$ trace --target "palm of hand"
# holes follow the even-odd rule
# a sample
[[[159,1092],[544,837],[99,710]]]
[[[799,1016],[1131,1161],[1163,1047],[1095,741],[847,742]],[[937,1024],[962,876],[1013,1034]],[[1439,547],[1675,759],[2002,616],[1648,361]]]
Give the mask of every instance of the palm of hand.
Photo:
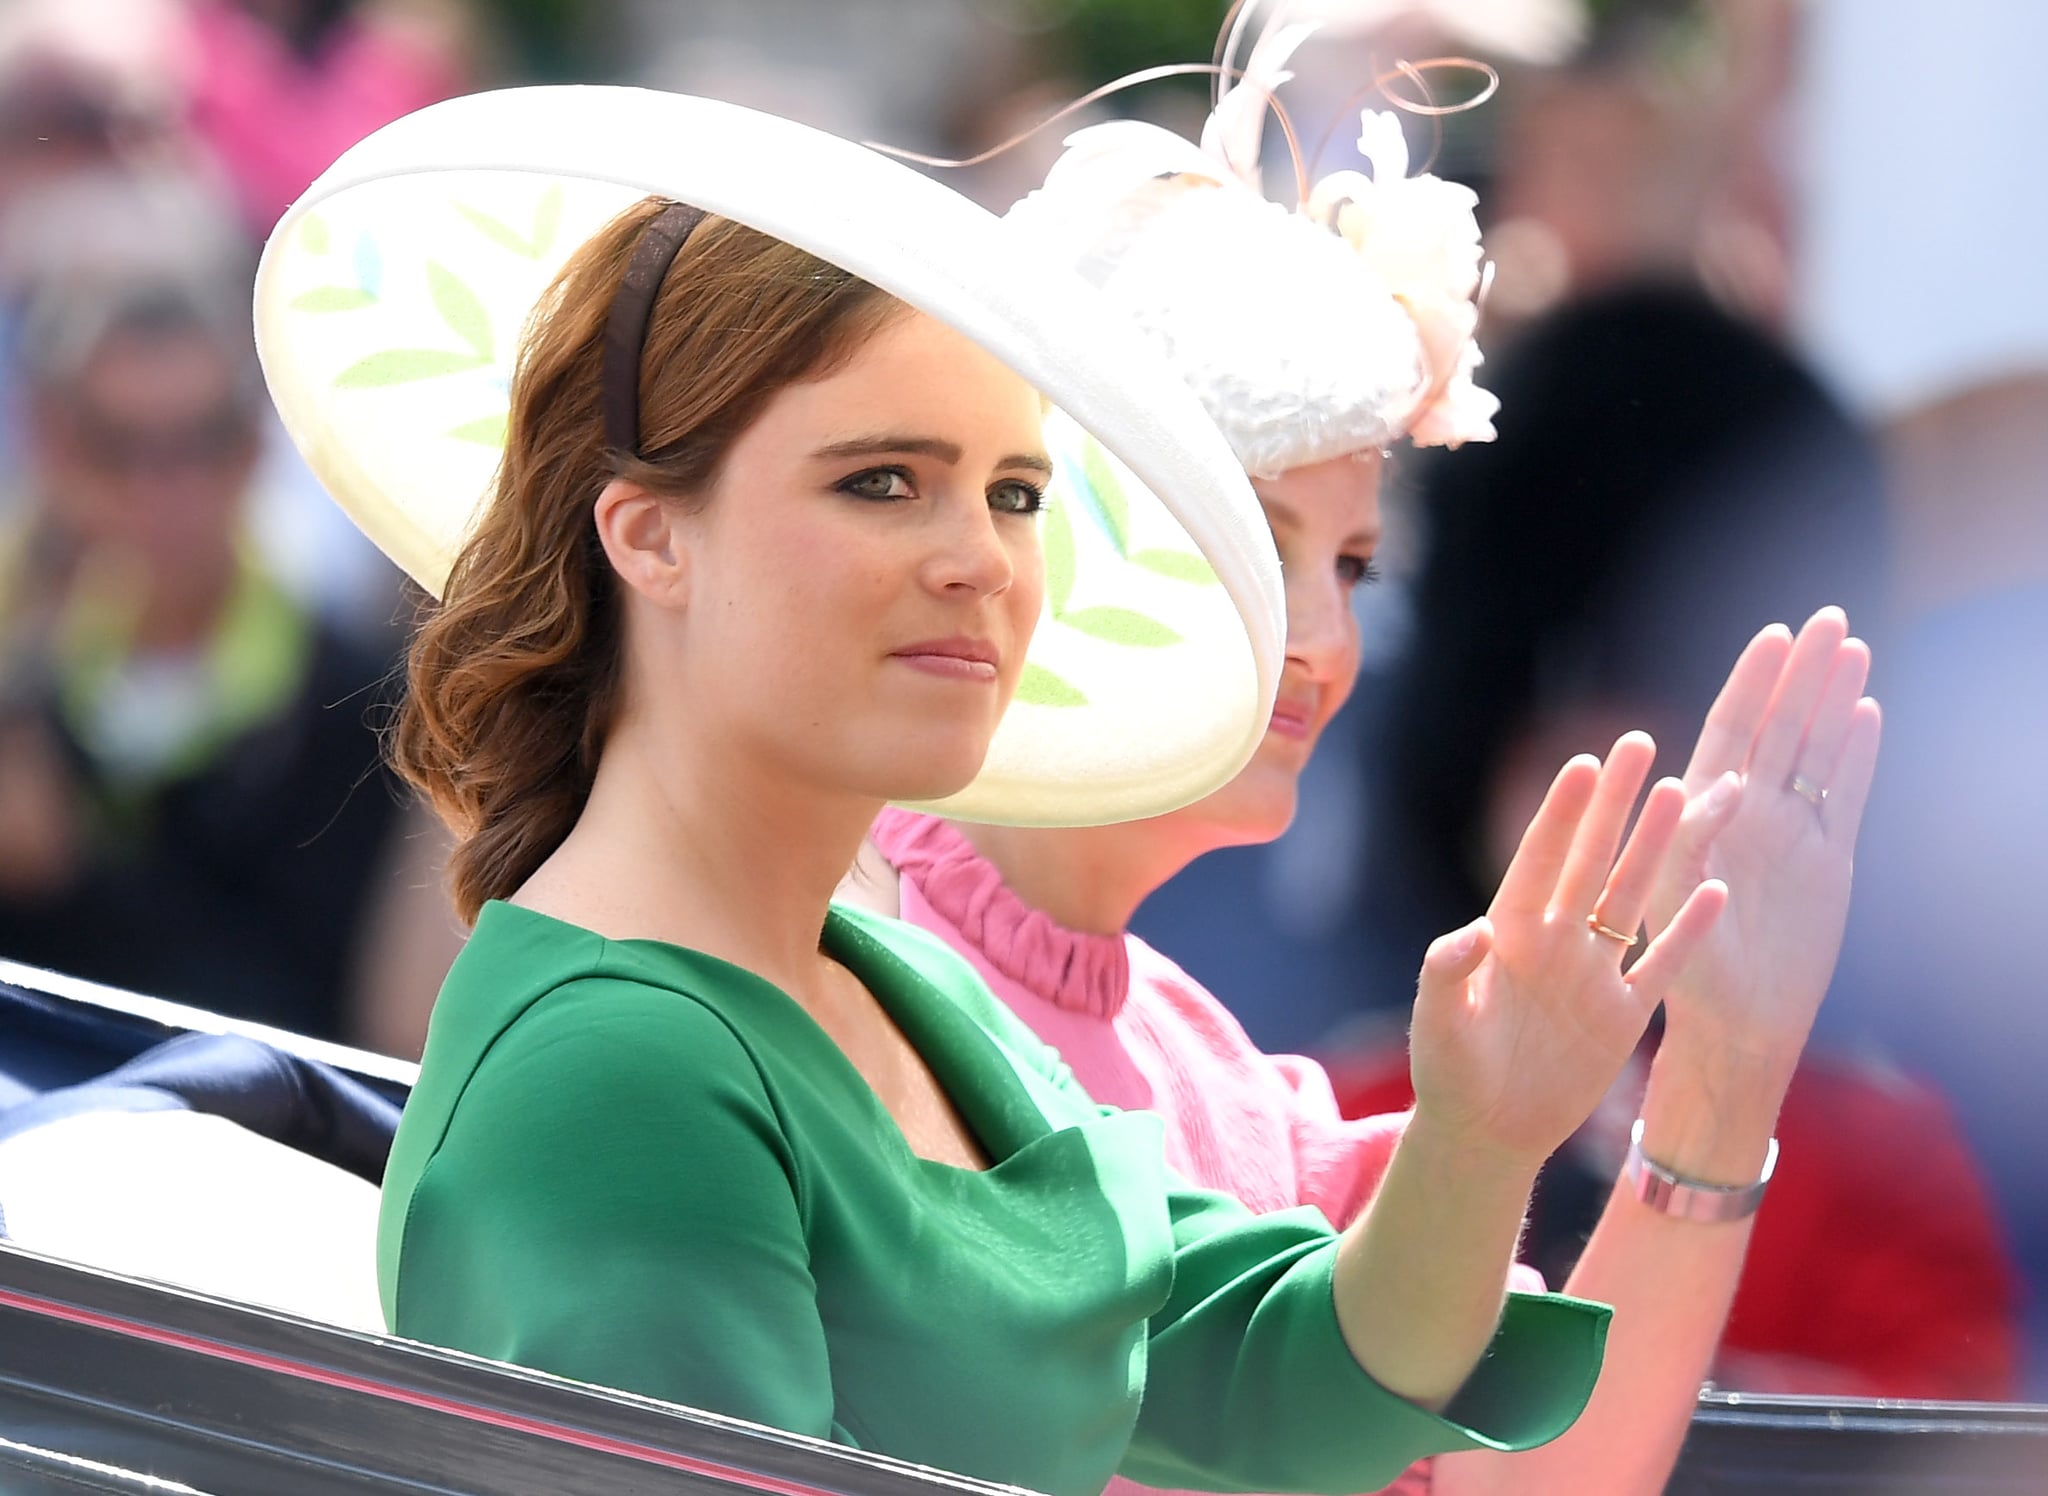
[[[1629,734],[1616,744],[1604,767],[1590,757],[1573,760],[1561,771],[1526,833],[1485,920],[1435,943],[1424,963],[1411,1032],[1411,1068],[1418,1105],[1448,1134],[1497,1153],[1537,1162],[1549,1154],[1589,1115],[1633,1050],[1673,971],[1693,954],[1721,908],[1722,889],[1702,884],[1683,899],[1666,927],[1630,970],[1621,970],[1625,943],[1594,931],[1592,920],[1619,932],[1636,929],[1686,802],[1681,786],[1669,780],[1653,789],[1618,860],[1614,851],[1656,750],[1646,735]]]
[[[1435,1101],[1442,1120],[1462,1135],[1489,1138],[1516,1155],[1547,1156],[1588,1116],[1640,1039],[1654,1004],[1623,977],[1617,944],[1590,935],[1582,919],[1530,910],[1502,910],[1498,898],[1488,916],[1495,932],[1492,950],[1468,980],[1418,994],[1411,1045],[1418,1105]]]
[[[1671,917],[1688,889],[1708,875],[1728,884],[1731,907],[1672,984],[1672,1021],[1711,1029],[1744,1049],[1792,1057],[1803,1043],[1834,968],[1846,923],[1855,837],[1877,750],[1877,708],[1859,697],[1868,669],[1868,650],[1846,636],[1846,621],[1832,608],[1809,622],[1795,642],[1782,628],[1761,633],[1739,659],[1704,728],[1685,781],[1692,803],[1650,900],[1652,928]],[[1744,774],[1742,800],[1732,819],[1706,842],[1690,834],[1704,820],[1699,800],[1730,769]],[[1794,775],[1830,791],[1818,807],[1789,787]]]
[[[1780,1032],[1802,1044],[1835,964],[1847,919],[1852,858],[1840,840],[1829,841],[1811,807],[1796,794],[1765,789],[1753,795],[1715,842],[1700,875],[1718,878],[1732,890],[1729,910],[1673,987],[1672,1002],[1704,1016],[1711,1013],[1729,1028],[1766,1040]],[[1654,909],[1664,910],[1671,891],[1660,887]],[[1680,873],[1672,886],[1682,887],[1690,871]]]

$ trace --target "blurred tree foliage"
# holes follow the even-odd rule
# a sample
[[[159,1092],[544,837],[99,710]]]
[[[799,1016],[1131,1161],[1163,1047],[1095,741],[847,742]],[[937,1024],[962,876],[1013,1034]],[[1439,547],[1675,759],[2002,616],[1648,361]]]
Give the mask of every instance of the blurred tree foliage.
[[[1011,0],[1011,7],[1024,24],[1047,33],[1051,49],[1073,79],[1086,88],[1162,62],[1207,62],[1228,7],[1228,0]],[[1187,81],[1186,87],[1206,92],[1207,84],[1199,78]]]
[[[521,80],[547,82],[582,81],[614,72],[617,60],[604,43],[611,5],[584,0],[470,0],[476,12],[486,19],[488,31],[504,50],[503,63]]]

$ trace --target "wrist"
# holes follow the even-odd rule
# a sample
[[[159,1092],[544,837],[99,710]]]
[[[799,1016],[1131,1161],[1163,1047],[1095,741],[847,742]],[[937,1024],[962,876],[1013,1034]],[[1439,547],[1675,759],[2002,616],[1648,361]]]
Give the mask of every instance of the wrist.
[[[1397,1152],[1432,1179],[1457,1182],[1478,1189],[1520,1195],[1525,1202],[1548,1155],[1534,1156],[1446,1123],[1419,1103],[1405,1125]]]
[[[1781,992],[1754,999],[1683,1000],[1677,993],[1665,1003],[1665,1032],[1658,1054],[1699,1073],[1718,1088],[1758,1087],[1787,1081],[1808,1040],[1816,1004],[1801,1004]]]
[[[1641,1110],[1643,1153],[1670,1171],[1708,1185],[1735,1187],[1753,1183],[1763,1170],[1791,1071],[1757,1058],[1746,1064],[1698,1064],[1682,1053],[1674,1053],[1668,1040],[1653,1062]]]
[[[1634,1124],[1623,1176],[1623,1187],[1633,1192],[1636,1199],[1657,1213],[1698,1223],[1726,1223],[1746,1220],[1759,1209],[1778,1162],[1778,1144],[1771,1139],[1759,1174],[1747,1184],[1727,1185],[1691,1178],[1654,1160],[1642,1149],[1645,1124],[1640,1118]]]

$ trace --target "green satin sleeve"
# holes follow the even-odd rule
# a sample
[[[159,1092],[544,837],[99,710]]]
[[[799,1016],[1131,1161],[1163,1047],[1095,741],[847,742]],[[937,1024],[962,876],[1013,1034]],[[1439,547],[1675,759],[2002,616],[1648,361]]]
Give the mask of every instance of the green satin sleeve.
[[[1606,1306],[1549,1294],[1509,1294],[1494,1340],[1460,1394],[1438,1415],[1384,1389],[1361,1369],[1341,1335],[1332,1294],[1337,1242],[1319,1212],[1304,1209],[1245,1219],[1234,1201],[1219,1211],[1214,1196],[1189,1190],[1177,1215],[1176,1282],[1168,1305],[1152,1319],[1146,1397],[1120,1473],[1146,1484],[1180,1489],[1310,1492],[1336,1496],[1383,1487],[1419,1458],[1473,1448],[1526,1449],[1549,1441],[1569,1428],[1586,1406],[1599,1372],[1610,1311]]]

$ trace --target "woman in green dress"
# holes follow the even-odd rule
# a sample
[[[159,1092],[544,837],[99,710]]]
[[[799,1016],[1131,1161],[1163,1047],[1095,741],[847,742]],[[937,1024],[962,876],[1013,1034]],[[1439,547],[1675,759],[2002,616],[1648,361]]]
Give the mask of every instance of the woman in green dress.
[[[1417,999],[1416,1110],[1371,1210],[1340,1236],[1313,1210],[1262,1216],[1169,1177],[1155,1117],[1099,1110],[955,955],[911,928],[829,903],[881,805],[942,799],[974,780],[1018,682],[1044,584],[1034,518],[1047,472],[1040,393],[978,341],[813,253],[656,197],[617,216],[568,257],[521,344],[502,468],[413,647],[396,759],[456,835],[452,883],[474,934],[446,982],[386,1178],[378,1263],[387,1319],[397,1333],[1000,1481],[1082,1496],[1116,1473],[1171,1487],[1345,1492],[1374,1488],[1429,1452],[1540,1444],[1571,1424],[1598,1375],[1605,1309],[1505,1287],[1534,1172],[1602,1097],[1673,973],[1715,922],[1726,891],[1705,882],[1624,974],[1622,959],[1685,796],[1659,785],[1623,844],[1641,760],[1567,764],[1529,829],[1493,914],[1431,948]]]

